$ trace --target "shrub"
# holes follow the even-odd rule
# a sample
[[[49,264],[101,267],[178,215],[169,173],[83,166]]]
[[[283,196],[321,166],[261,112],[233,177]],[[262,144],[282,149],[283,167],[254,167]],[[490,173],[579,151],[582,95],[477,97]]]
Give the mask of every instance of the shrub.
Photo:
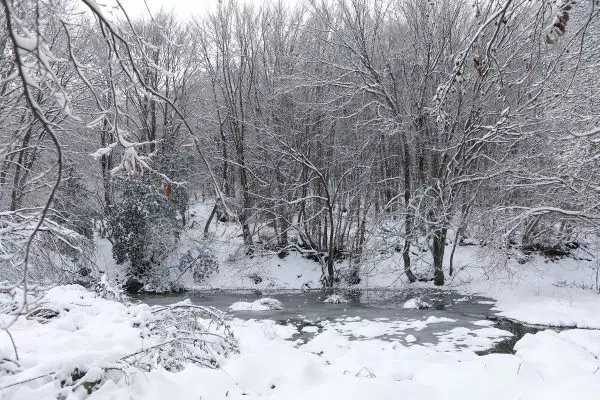
[[[176,245],[181,228],[180,224],[177,220],[177,213],[175,205],[159,189],[149,178],[137,177],[126,177],[119,180],[119,184],[122,194],[120,202],[112,206],[109,210],[109,222],[110,234],[113,245],[113,256],[118,264],[129,262],[128,281],[144,284],[154,275],[163,277],[164,264],[168,255]]]
[[[202,248],[194,251],[189,250],[180,258],[179,265],[179,270],[183,273],[191,270],[193,276],[194,282],[198,284],[203,282],[213,274],[219,272],[219,264],[217,259],[213,254],[211,250],[207,248]]]

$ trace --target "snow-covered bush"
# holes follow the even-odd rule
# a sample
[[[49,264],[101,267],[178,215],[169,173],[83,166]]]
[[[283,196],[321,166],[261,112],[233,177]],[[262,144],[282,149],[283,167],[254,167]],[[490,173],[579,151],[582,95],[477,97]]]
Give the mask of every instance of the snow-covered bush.
[[[349,285],[356,285],[360,284],[361,280],[360,273],[360,265],[356,263],[348,266],[341,267],[338,271],[338,276],[342,279]]]
[[[21,371],[20,365],[17,361],[13,359],[13,357],[7,354],[5,355],[0,354],[0,378],[7,375],[13,375]]]
[[[164,267],[161,268],[157,267],[152,270],[145,280],[144,286],[142,288],[142,292],[155,293],[175,293],[184,291],[185,289],[182,283],[178,282],[177,277],[173,275],[171,269]]]
[[[151,307],[151,314],[143,314],[134,324],[142,329],[142,337],[150,339],[156,344],[124,357],[123,360],[135,366],[149,371],[159,366],[171,371],[178,371],[184,368],[187,363],[191,362],[204,367],[215,368],[219,367],[225,358],[238,351],[238,343],[224,317],[223,313],[213,308],[194,305],[189,300],[171,305]]]
[[[132,283],[126,286],[132,291],[139,290],[149,279],[154,274],[163,277],[160,270],[165,268],[164,264],[168,255],[175,247],[181,227],[177,217],[175,206],[165,194],[158,190],[156,183],[149,178],[131,176],[119,180],[118,185],[122,192],[121,202],[112,206],[109,213],[109,224],[113,246],[113,256],[118,264],[129,263],[128,279]]]
[[[50,218],[46,218],[40,229],[32,240],[30,248],[27,268],[29,279],[41,283],[49,282],[54,283],[73,283],[78,282],[86,284],[93,279],[95,271],[89,257],[94,250],[94,245],[91,240],[64,226]],[[0,271],[0,281],[18,282],[23,278],[24,266],[24,247],[35,228],[34,218],[24,212],[0,212]]]
[[[94,287],[94,291],[101,297],[105,299],[115,301],[122,302],[127,299],[126,295],[122,287],[114,282],[109,281],[107,275],[103,274],[100,279],[98,283]]]
[[[335,294],[328,296],[324,301],[324,303],[337,304],[344,303],[348,303],[349,301],[345,298],[343,296],[336,294]]]
[[[195,250],[189,250],[180,258],[179,265],[179,269],[182,273],[191,270],[194,282],[200,284],[213,274],[219,272],[219,263],[217,259],[209,248],[202,248]]]
[[[0,351],[0,398],[22,398],[17,394],[39,389],[41,394],[31,394],[30,398],[84,399],[108,383],[121,385],[131,383],[131,377],[141,372],[161,368],[177,372],[191,363],[210,368],[218,368],[229,354],[238,352],[238,343],[222,313],[216,309],[193,305],[188,301],[166,306],[151,307],[144,304],[125,304],[107,299],[78,285],[53,287],[31,303],[37,311],[19,316],[14,331],[16,340],[25,328],[36,340],[17,340],[15,352],[7,343],[5,336]],[[14,300],[12,295],[0,295],[0,322],[14,318]],[[107,293],[119,292],[106,283],[98,285]],[[22,296],[23,292],[18,290],[14,293]]]

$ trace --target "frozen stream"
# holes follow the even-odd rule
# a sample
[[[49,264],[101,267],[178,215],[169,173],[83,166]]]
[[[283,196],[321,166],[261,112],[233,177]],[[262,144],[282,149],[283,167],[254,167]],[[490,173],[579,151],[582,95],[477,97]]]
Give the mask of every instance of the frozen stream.
[[[451,291],[428,290],[423,289],[399,291],[362,291],[351,295],[343,294],[350,302],[335,304],[323,303],[329,294],[324,291],[277,291],[260,294],[252,291],[234,292],[227,291],[193,292],[168,295],[139,295],[138,299],[151,305],[175,303],[189,298],[195,304],[209,306],[229,312],[232,317],[243,319],[273,320],[282,325],[293,325],[297,331],[289,338],[296,340],[308,341],[326,328],[333,328],[345,335],[358,340],[375,338],[390,341],[395,340],[435,347],[442,350],[453,350],[466,347],[482,353],[495,352],[510,353],[514,343],[526,333],[535,333],[540,329],[503,320],[498,321],[492,308],[494,303],[491,299],[477,296],[463,296]],[[251,302],[266,297],[277,299],[283,304],[284,310],[258,311],[230,311],[229,306],[238,301]],[[425,309],[408,309],[403,307],[407,300],[420,298],[431,306]]]

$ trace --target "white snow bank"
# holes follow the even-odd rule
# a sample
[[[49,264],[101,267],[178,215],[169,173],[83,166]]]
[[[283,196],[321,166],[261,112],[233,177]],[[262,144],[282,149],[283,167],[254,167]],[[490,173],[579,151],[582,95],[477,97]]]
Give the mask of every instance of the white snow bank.
[[[237,302],[231,305],[229,309],[233,311],[259,311],[282,310],[284,308],[281,302],[278,300],[270,298],[262,298],[252,302]]]
[[[342,296],[337,294],[335,294],[327,297],[324,301],[324,303],[338,304],[343,303],[348,303],[348,300]]]
[[[209,369],[191,365],[176,373],[158,369],[148,372],[133,368],[105,382],[89,396],[85,392],[67,393],[60,388],[60,383],[44,374],[54,369],[66,373],[79,366],[87,366],[85,380],[106,379],[100,364],[151,344],[141,337],[135,322],[151,323],[148,307],[143,305],[131,307],[90,296],[84,290],[70,287],[52,289],[46,299],[64,314],[45,323],[20,318],[12,330],[20,355],[17,375],[0,375],[0,400],[28,400],[64,398],[82,400],[130,399],[159,400],[235,399],[326,400],[342,398],[346,400],[395,400],[399,397],[414,400],[513,400],[567,399],[596,400],[600,391],[600,331],[574,330],[561,332],[545,331],[526,336],[516,344],[516,354],[478,356],[472,351],[480,347],[478,340],[504,337],[505,333],[494,328],[457,328],[441,334],[443,338],[441,345],[428,347],[412,342],[413,336],[407,334],[404,341],[350,340],[348,336],[356,331],[383,331],[405,326],[419,327],[437,319],[413,321],[370,321],[355,318],[340,320],[323,326],[324,331],[304,345],[286,340],[298,332],[296,327],[264,321],[234,319],[231,324],[239,340],[240,354],[229,358],[221,369]],[[12,357],[12,347],[8,335],[0,335],[0,358]],[[16,381],[42,377],[7,388]]]
[[[495,309],[501,310],[500,315],[532,324],[566,327],[589,328],[600,329],[600,295],[585,290],[554,290],[547,288],[537,294],[516,289],[511,296],[497,295],[498,299]]]
[[[452,399],[456,398],[477,399],[566,399],[571,398],[591,400],[597,399],[600,388],[600,378],[598,374],[599,361],[589,349],[596,347],[600,340],[600,332],[575,330],[559,333],[545,331],[532,335],[527,335],[516,344],[517,355],[508,355],[492,354],[456,364],[450,368],[446,365],[431,365],[415,374],[414,382],[430,386],[431,379],[437,379],[437,385],[432,389],[436,392],[432,398]]]
[[[455,264],[458,272],[448,284],[450,288],[470,294],[481,294],[496,299],[494,310],[500,311],[500,315],[531,324],[570,327],[600,329],[600,295],[593,290],[580,288],[595,283],[595,260],[587,260],[589,255],[579,258],[567,258],[556,261],[550,261],[541,256],[533,256],[532,260],[522,265],[512,258],[506,265],[490,266],[494,260],[479,256],[475,247],[459,248]]]
[[[160,368],[146,373],[133,367],[111,379],[106,379],[106,369],[101,368],[103,360],[109,362],[151,344],[141,336],[142,326],[153,325],[149,307],[142,305],[130,307],[98,298],[78,287],[60,287],[51,290],[43,300],[62,314],[44,323],[20,318],[11,330],[19,351],[19,359],[15,375],[0,374],[0,400],[74,399],[81,400],[131,399],[158,400],[238,399],[323,400],[342,398],[346,400],[395,400],[399,397],[417,400],[517,400],[562,399],[596,400],[600,391],[600,330],[545,331],[526,336],[516,344],[516,354],[494,354],[478,357],[473,351],[481,347],[481,341],[505,337],[504,331],[489,327],[457,328],[441,333],[441,344],[428,346],[412,343],[414,335],[405,335],[404,341],[350,340],[348,335],[358,332],[388,331],[411,326],[415,329],[444,319],[435,317],[417,321],[371,321],[353,318],[334,321],[312,340],[303,345],[287,340],[298,332],[298,328],[269,321],[244,320],[234,319],[231,324],[239,340],[240,354],[229,358],[221,369],[209,369],[191,365],[178,372],[169,372]],[[46,376],[49,371],[58,371],[66,377],[74,368],[86,366],[85,382],[105,381],[90,395],[81,390],[76,393],[64,391],[53,377]],[[0,359],[13,357],[9,335],[0,335]],[[14,382],[40,377],[8,388]]]
[[[49,318],[31,318],[19,317],[10,329],[18,354],[17,360],[9,335],[0,335],[0,399],[51,399],[59,398],[78,399],[87,397],[87,391],[99,387],[98,381],[109,386],[119,383],[128,374],[140,374],[142,369],[151,366],[177,370],[192,358],[199,362],[211,363],[215,366],[222,362],[221,346],[224,342],[216,320],[202,319],[198,310],[204,308],[185,303],[167,306],[150,307],[144,304],[128,305],[104,299],[78,285],[53,287],[36,303],[29,306],[58,311]],[[16,365],[12,375],[3,375],[5,361]],[[30,384],[22,385],[17,383],[33,379]],[[10,317],[6,314],[0,314],[0,321]],[[217,315],[219,311],[206,309],[210,313]],[[169,318],[176,313],[182,318]],[[61,388],[60,381],[65,381],[65,388]],[[187,345],[193,341],[199,346]]]
[[[395,400],[399,397],[414,400],[448,400],[452,399],[475,400],[505,400],[509,399],[538,400],[574,398],[586,400],[596,400],[600,384],[597,374],[592,374],[591,365],[576,368],[553,358],[556,353],[575,354],[575,358],[589,359],[587,352],[577,353],[582,343],[572,343],[559,335],[552,353],[545,353],[546,338],[539,334],[529,337],[525,346],[532,354],[519,350],[516,355],[490,355],[480,357],[471,352],[444,352],[418,345],[407,346],[378,340],[352,341],[329,328],[313,340],[299,348],[275,335],[271,336],[269,326],[257,321],[233,321],[241,341],[241,356],[230,360],[223,371],[202,369],[191,367],[177,374],[156,372],[132,376],[132,388],[130,393],[125,382],[103,387],[90,399],[116,399],[133,397],[148,400],[171,398],[186,400],[230,398],[237,399],[252,399],[271,398],[281,400],[326,400],[330,399],[361,400],[368,399]],[[538,356],[547,364],[542,369],[534,362]],[[585,343],[589,345],[593,338],[586,338]],[[20,399],[33,399],[31,394]]]
[[[426,309],[431,308],[431,304],[427,302],[420,298],[412,298],[405,302],[403,306],[404,309]]]
[[[494,322],[490,320],[480,320],[473,322],[473,325],[480,326],[493,326],[494,324]]]
[[[250,258],[246,252],[247,248],[239,234],[239,225],[234,222],[224,223],[214,219],[209,228],[209,238],[203,243],[217,259],[219,266],[218,271],[212,274],[200,282],[194,282],[192,270],[183,274],[180,282],[188,289],[210,289],[214,288],[225,289],[303,289],[321,286],[318,282],[321,275],[321,269],[318,263],[305,258],[298,252],[291,250],[284,257],[284,253],[275,254],[271,251],[261,251],[258,247]],[[198,238],[204,237],[203,228],[213,209],[214,201],[191,203],[189,225],[192,227],[184,232],[175,252],[169,261],[171,265],[178,265],[180,257],[188,251],[198,248]],[[261,233],[266,234],[268,229],[262,228]]]
[[[527,360],[529,366],[537,370],[545,379],[552,380],[560,379],[566,368],[574,376],[591,376],[596,375],[596,379],[600,381],[599,370],[600,364],[599,360],[600,352],[600,334],[596,331],[577,330],[558,333],[547,329],[534,335],[528,334],[516,344],[517,355]],[[548,361],[551,357],[552,362]]]

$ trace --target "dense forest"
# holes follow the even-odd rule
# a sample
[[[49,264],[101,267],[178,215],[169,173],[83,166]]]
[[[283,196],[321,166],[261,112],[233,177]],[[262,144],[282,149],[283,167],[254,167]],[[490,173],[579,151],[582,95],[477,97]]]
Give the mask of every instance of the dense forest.
[[[93,282],[99,275],[92,256],[99,237],[111,240],[113,259],[138,281],[163,276],[182,233],[191,228],[188,207],[199,200],[211,203],[212,211],[198,233],[209,240],[211,225],[221,222],[237,223],[248,259],[260,252],[298,252],[322,264],[322,285],[355,284],[362,259],[385,244],[403,256],[399,269],[411,283],[422,277],[413,273],[413,261],[424,253],[432,260],[429,278],[440,286],[453,271],[452,259],[458,243],[487,245],[500,253],[511,247],[554,253],[566,252],[597,232],[600,215],[599,152],[600,122],[600,30],[598,1],[533,1],[311,0],[297,4],[224,0],[214,10],[186,19],[166,10],[134,19],[119,7],[101,7],[93,0],[0,0],[0,282]],[[353,268],[340,276],[337,263],[342,260]]]

